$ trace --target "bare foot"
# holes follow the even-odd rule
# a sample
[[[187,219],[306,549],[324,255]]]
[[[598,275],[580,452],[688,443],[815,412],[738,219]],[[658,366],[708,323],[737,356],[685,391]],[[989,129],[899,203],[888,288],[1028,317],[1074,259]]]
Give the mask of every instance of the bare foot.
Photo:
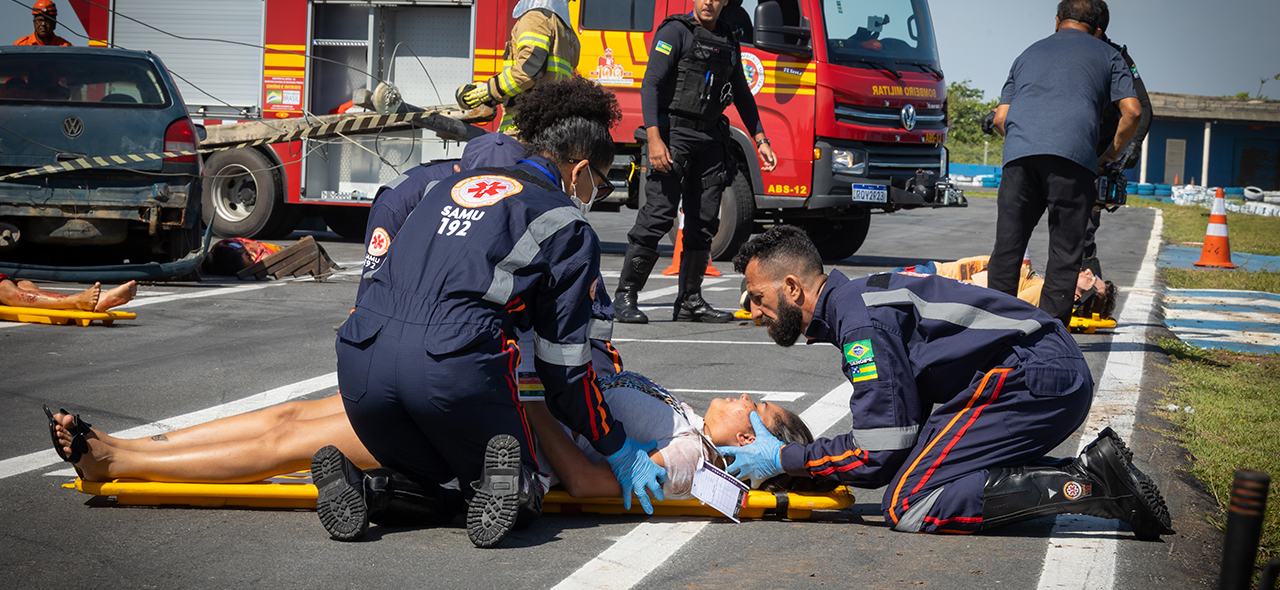
[[[59,413],[54,413],[54,419],[56,423],[55,428],[56,433],[64,448],[70,447],[72,437],[67,428],[62,425],[65,423],[69,425],[71,421],[70,416]],[[120,441],[128,439],[119,439],[105,433],[96,428],[90,427],[91,435],[89,435],[97,438],[105,444],[113,447],[124,448]]]
[[[101,292],[100,283],[95,283],[94,286],[82,292],[67,297],[66,299],[74,304],[76,309],[86,311],[93,311],[97,303]]]
[[[112,289],[101,294],[93,311],[100,312],[104,312],[111,308],[124,304],[132,300],[136,296],[137,290],[136,282],[131,280],[127,283]]]
[[[114,449],[96,436],[94,431],[84,436],[89,448],[88,453],[83,453],[75,465],[85,481],[109,481],[114,478],[109,472],[113,461]],[[68,430],[72,423],[73,417],[69,415],[57,414],[54,419],[58,422],[56,430],[64,452],[70,456],[71,452],[71,437]]]

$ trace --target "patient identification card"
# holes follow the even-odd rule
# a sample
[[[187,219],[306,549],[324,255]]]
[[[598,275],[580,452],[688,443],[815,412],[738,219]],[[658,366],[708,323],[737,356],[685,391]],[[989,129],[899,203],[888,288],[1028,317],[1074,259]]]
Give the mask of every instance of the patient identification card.
[[[694,474],[691,491],[694,496],[702,502],[728,517],[735,522],[740,522],[738,516],[740,508],[744,505],[749,490],[748,486],[723,470],[704,460],[699,468]]]

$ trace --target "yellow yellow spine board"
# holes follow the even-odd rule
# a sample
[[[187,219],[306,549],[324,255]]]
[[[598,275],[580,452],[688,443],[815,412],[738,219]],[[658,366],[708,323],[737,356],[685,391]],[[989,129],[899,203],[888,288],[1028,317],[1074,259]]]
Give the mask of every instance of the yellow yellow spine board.
[[[290,509],[315,509],[317,492],[306,472],[280,476],[260,482],[245,484],[173,483],[124,480],[105,482],[89,482],[79,479],[63,487],[96,496],[115,496],[119,505],[174,505],[198,507],[244,507]],[[631,510],[624,510],[621,498],[573,498],[560,489],[553,489],[544,497],[543,510],[547,513],[572,514],[645,514],[637,501],[633,501]],[[845,487],[823,494],[787,493],[787,517],[791,519],[808,519],[814,510],[824,511],[841,510],[853,505],[855,498]],[[669,500],[653,503],[654,516],[722,516],[718,512],[696,500]],[[739,518],[761,518],[767,510],[777,508],[777,497],[772,493],[752,489],[739,513]]]
[[[136,314],[128,312],[113,311],[99,312],[72,310],[58,310],[4,306],[0,305],[0,320],[33,323],[63,325],[74,323],[81,326],[87,326],[94,321],[99,321],[105,325],[112,325],[115,320],[131,320],[136,319]]]
[[[1101,318],[1099,314],[1093,314],[1091,318],[1072,317],[1070,323],[1070,330],[1077,332],[1082,332],[1088,334],[1094,333],[1098,328],[1102,328],[1106,329],[1115,328],[1117,324],[1115,320],[1111,318]]]

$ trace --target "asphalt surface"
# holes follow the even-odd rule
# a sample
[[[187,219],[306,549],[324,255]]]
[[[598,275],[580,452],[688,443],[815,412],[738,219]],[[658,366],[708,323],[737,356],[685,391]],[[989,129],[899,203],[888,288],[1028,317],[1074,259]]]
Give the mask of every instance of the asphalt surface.
[[[1040,576],[1054,520],[1050,517],[968,537],[912,535],[890,532],[879,511],[882,490],[858,490],[855,507],[805,520],[649,519],[627,516],[547,515],[494,550],[478,550],[468,542],[461,517],[448,527],[414,530],[373,528],[365,543],[331,541],[311,511],[124,507],[60,487],[75,477],[52,454],[41,404],[69,408],[106,432],[117,432],[212,407],[334,372],[334,331],[353,305],[357,278],[350,272],[327,281],[248,283],[213,276],[197,283],[143,285],[138,301],[171,296],[137,308],[138,319],[111,328],[0,324],[0,413],[9,417],[0,424],[0,588],[159,587],[220,588],[555,587],[620,541],[640,536],[654,524],[694,527],[693,537],[633,586],[637,588],[798,588],[839,587],[1030,588],[1055,586]],[[647,288],[651,325],[617,325],[613,334],[628,368],[656,378],[701,411],[713,399],[746,390],[802,393],[779,403],[800,414],[842,383],[837,349],[827,345],[778,348],[751,322],[705,325],[664,321],[673,295],[654,294],[676,282],[654,275]],[[1123,524],[1105,536],[1117,539],[1114,588],[1161,589],[1212,587],[1220,558],[1220,534],[1204,521],[1214,504],[1186,473],[1186,453],[1164,439],[1165,424],[1148,415],[1164,385],[1158,348],[1150,344],[1132,446],[1138,463],[1164,488],[1178,533],[1157,542],[1137,542]],[[927,261],[990,253],[995,222],[995,200],[975,197],[967,209],[906,212],[874,217],[867,243],[858,254],[834,266],[851,277]],[[1155,219],[1151,209],[1126,209],[1107,216],[1099,236],[1107,276],[1123,287],[1133,284]],[[606,283],[614,285],[634,211],[589,215],[604,241]],[[721,309],[736,309],[740,279],[727,263],[716,263],[726,276],[707,280],[706,297]],[[1098,382],[1111,347],[1109,334],[1076,335]],[[312,232],[335,260],[358,268],[362,247],[325,232]],[[1033,265],[1043,269],[1048,233],[1042,228],[1032,241]],[[1060,446],[1058,456],[1075,454],[1078,438]],[[830,436],[848,426],[842,419],[825,432]],[[49,284],[48,288],[78,290],[84,286]],[[333,395],[332,386],[305,397]],[[619,564],[644,560],[622,555]],[[593,583],[615,579],[602,573]]]

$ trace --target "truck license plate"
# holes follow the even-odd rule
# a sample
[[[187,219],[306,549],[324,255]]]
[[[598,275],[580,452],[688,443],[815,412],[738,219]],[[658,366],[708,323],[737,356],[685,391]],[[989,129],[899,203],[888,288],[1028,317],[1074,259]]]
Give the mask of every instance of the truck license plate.
[[[855,184],[851,186],[852,192],[852,199],[854,202],[875,203],[887,203],[887,199],[888,191],[886,186],[876,185],[867,185]]]

